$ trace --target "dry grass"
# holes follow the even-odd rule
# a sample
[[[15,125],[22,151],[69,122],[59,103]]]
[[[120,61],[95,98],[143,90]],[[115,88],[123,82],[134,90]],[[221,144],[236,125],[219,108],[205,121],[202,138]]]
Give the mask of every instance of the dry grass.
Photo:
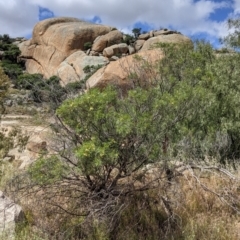
[[[66,187],[61,190],[59,185],[41,189],[38,193],[34,192],[26,197],[21,197],[21,205],[24,206],[29,225],[28,230],[31,234],[32,229],[39,229],[41,232],[39,239],[51,239],[114,239],[118,240],[127,239],[145,240],[156,239],[174,239],[195,240],[199,239],[214,240],[234,240],[240,239],[240,216],[239,218],[240,204],[239,191],[240,183],[237,179],[233,180],[224,174],[211,170],[188,170],[172,178],[171,182],[167,181],[165,174],[157,175],[158,168],[154,168],[154,177],[158,176],[159,180],[154,182],[154,188],[142,192],[136,191],[125,197],[119,198],[118,203],[122,206],[114,218],[105,216],[93,215],[90,217],[70,216],[62,211],[57,210],[55,206],[48,204],[54,201],[63,206],[68,207],[74,206],[74,199],[61,197],[57,197],[57,193],[66,191]],[[140,184],[133,184],[137,189]],[[236,171],[235,176],[239,175]]]

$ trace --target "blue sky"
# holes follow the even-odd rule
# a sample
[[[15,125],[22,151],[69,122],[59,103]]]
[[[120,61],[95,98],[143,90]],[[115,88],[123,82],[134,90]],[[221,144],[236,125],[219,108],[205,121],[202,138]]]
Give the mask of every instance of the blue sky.
[[[62,0],[0,0],[0,34],[8,33],[11,37],[20,36],[31,37],[31,33],[34,26],[38,21],[56,16],[62,16],[75,17],[96,23],[104,24],[113,26],[126,33],[131,33],[131,30],[136,27],[140,28],[144,31],[148,31],[154,29],[167,28],[179,31],[188,36],[194,39],[205,39],[211,43],[216,47],[220,47],[218,39],[227,35],[228,31],[225,23],[229,17],[238,17],[240,12],[240,0],[154,0]]]

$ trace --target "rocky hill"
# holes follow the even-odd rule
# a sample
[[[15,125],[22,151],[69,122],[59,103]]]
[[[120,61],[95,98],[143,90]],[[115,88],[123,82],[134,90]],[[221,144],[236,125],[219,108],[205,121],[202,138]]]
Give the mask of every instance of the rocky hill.
[[[32,39],[19,43],[19,47],[21,51],[21,58],[26,61],[26,71],[32,74],[37,73],[43,74],[47,78],[55,75],[60,77],[63,85],[75,81],[82,80],[86,75],[83,70],[87,65],[96,66],[100,65],[105,66],[112,61],[116,61],[119,63],[110,64],[101,78],[101,82],[108,79],[108,71],[110,71],[115,75],[114,79],[118,78],[123,79],[122,73],[118,70],[120,62],[119,58],[127,57],[125,62],[132,62],[128,56],[140,52],[144,56],[151,58],[152,54],[149,50],[153,47],[155,43],[161,42],[174,43],[183,43],[192,44],[191,40],[187,37],[176,31],[167,30],[151,31],[147,33],[141,34],[130,40],[128,38],[129,36],[124,34],[115,28],[108,26],[86,22],[73,18],[50,18],[37,23],[33,30]],[[99,82],[99,72],[95,81]],[[90,81],[89,86],[96,85]]]
[[[53,18],[39,22],[33,29],[32,39],[0,37],[0,81],[4,78],[7,87],[0,89],[0,103],[3,107],[4,113],[0,112],[0,239],[151,239],[240,239],[240,203],[239,192],[240,180],[239,175],[240,143],[239,82],[240,54],[223,49],[218,52],[205,42],[196,42],[194,46],[189,38],[176,31],[165,29],[142,33],[136,28],[132,35],[125,34],[113,27],[91,23],[72,18]],[[121,87],[105,88],[110,83]],[[1,233],[7,233],[8,238],[1,237]]]

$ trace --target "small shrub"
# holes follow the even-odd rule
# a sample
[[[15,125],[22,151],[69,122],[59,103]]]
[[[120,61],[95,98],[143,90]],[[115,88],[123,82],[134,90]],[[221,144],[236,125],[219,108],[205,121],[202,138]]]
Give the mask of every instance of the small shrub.
[[[85,84],[84,81],[75,81],[77,82],[68,83],[65,87],[65,88],[68,93],[72,93],[75,94],[79,92],[85,88]]]
[[[92,45],[92,43],[91,42],[88,42],[84,43],[84,50],[86,50],[91,49]]]
[[[122,42],[128,44],[129,45],[135,41],[134,37],[132,35],[126,34],[123,39]]]

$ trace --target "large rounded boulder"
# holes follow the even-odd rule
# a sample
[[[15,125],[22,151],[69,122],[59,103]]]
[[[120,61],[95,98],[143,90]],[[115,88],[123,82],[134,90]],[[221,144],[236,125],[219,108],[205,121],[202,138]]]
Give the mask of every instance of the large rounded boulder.
[[[28,43],[24,43],[19,46],[21,51],[21,57],[28,59],[26,65],[26,70],[30,73],[43,73],[46,78],[53,76],[51,75],[56,75],[59,65],[68,57],[73,53],[79,50],[84,50],[86,43],[91,44],[98,36],[105,35],[113,30],[113,28],[109,26],[100,25],[91,23],[74,18],[50,18],[42,21],[36,24],[33,31],[32,39]]]
[[[144,43],[141,49],[141,51],[145,51],[154,48],[158,43],[162,43],[179,44],[186,44],[190,46],[193,46],[191,39],[181,34],[177,33],[171,33],[173,34],[169,34],[165,35],[165,34],[160,35],[150,38],[146,41]]]
[[[135,54],[120,58],[119,60],[111,62],[106,66],[100,69],[87,80],[86,85],[88,89],[97,87],[102,89],[108,85],[116,85],[125,91],[135,86],[133,84],[139,84],[133,81],[135,81],[134,76],[136,77],[136,81],[142,81],[140,84],[144,85],[144,84],[155,80],[158,73],[154,67],[157,62],[163,58],[163,52],[159,49],[155,49],[153,50],[149,50],[141,52]],[[150,64],[152,67],[151,69],[149,68]]]

